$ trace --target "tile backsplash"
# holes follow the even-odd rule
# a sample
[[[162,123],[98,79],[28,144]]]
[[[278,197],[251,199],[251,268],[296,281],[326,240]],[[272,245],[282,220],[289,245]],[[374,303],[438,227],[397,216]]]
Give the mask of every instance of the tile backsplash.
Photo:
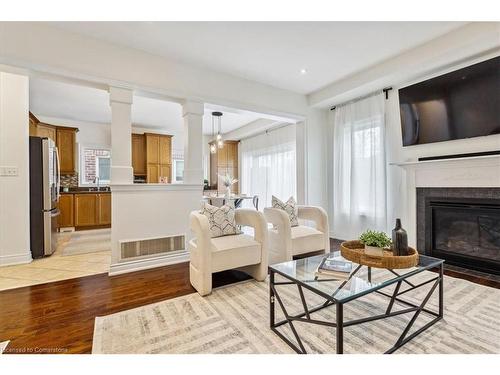
[[[78,181],[79,181],[77,172],[76,174],[70,175],[61,175],[61,182],[60,180],[61,187],[76,188],[78,187]]]

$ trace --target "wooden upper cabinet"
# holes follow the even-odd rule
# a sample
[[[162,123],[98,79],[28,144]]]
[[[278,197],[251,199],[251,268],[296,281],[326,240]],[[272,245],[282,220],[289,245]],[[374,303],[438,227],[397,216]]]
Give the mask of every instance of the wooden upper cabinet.
[[[55,143],[57,139],[57,134],[56,127],[47,124],[39,123],[38,123],[36,127],[37,127],[37,136],[41,137],[45,137],[50,139]]]
[[[38,132],[37,125],[39,122],[37,118],[30,112],[29,113],[29,135],[32,136],[38,136]]]
[[[132,134],[132,163],[133,171],[134,175],[146,175],[146,140],[144,135],[140,134]]]
[[[51,125],[47,124],[41,123],[36,116],[29,112],[29,135],[34,136],[48,138],[55,142],[56,142],[56,126]]]
[[[160,136],[159,141],[159,163],[162,164],[171,164],[171,137],[165,136]]]
[[[236,143],[228,143],[227,146],[227,166],[231,168],[237,168],[238,166],[238,144]]]
[[[227,172],[234,178],[238,179],[238,141],[224,141],[224,147],[221,149],[217,148],[217,154],[210,154],[210,185],[217,188],[219,192],[224,192],[225,188],[222,183],[220,176],[224,176]],[[234,184],[231,189],[233,193],[238,193],[238,184]]]
[[[78,128],[64,127],[42,123],[29,111],[29,136],[45,137],[51,139],[57,145],[60,162],[60,170],[61,174],[76,174],[76,132],[78,132]]]
[[[160,177],[167,177],[168,182],[171,182],[172,145],[172,136],[148,133],[145,133],[146,143],[146,174],[148,183],[157,183],[160,181]]]
[[[79,129],[67,128],[57,128],[57,145],[59,154],[60,164],[60,168],[61,174],[74,174],[76,170],[76,162],[75,158],[76,148],[76,133]]]
[[[217,148],[217,163],[219,167],[226,167],[228,162],[227,153],[227,146],[225,143],[223,148]]]
[[[158,135],[146,134],[146,159],[148,164],[159,164],[159,150],[160,144]]]

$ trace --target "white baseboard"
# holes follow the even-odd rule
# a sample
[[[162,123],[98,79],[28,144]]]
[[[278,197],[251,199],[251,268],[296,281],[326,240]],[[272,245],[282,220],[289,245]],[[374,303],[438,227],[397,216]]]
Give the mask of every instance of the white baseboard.
[[[133,260],[127,262],[112,264],[110,266],[109,276],[112,276],[132,272],[144,270],[174,264],[181,263],[189,261],[189,251],[183,251],[181,252],[177,252],[176,254],[166,255],[159,257],[151,258],[147,259]]]
[[[0,266],[6,266],[20,264],[32,263],[32,258],[31,253],[24,253],[26,254],[5,255],[1,255],[0,258]]]

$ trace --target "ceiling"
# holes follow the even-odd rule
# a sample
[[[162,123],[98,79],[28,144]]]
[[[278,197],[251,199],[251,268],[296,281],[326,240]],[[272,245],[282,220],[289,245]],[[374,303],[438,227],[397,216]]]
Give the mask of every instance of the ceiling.
[[[117,44],[141,50],[186,64],[210,69],[304,94],[308,94],[340,79],[369,67],[444,34],[465,24],[464,22],[51,22],[54,26]],[[307,69],[307,74],[301,74],[301,69]]]
[[[50,80],[35,78],[30,80],[30,111],[36,115],[76,121],[99,123],[111,123],[111,112],[109,104],[109,95],[107,91]],[[183,132],[182,108],[180,104],[141,96],[134,96],[132,108],[132,122],[135,126],[150,129],[156,129],[169,130],[175,132]],[[224,114],[222,120],[222,132],[226,133],[259,119],[258,114],[233,110],[225,110],[215,106],[206,105],[203,120],[203,134],[211,134],[211,110],[221,110]]]

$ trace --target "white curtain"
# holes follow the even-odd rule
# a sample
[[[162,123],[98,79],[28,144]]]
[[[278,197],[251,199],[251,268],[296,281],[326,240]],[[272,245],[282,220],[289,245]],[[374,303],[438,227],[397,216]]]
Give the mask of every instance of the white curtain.
[[[285,200],[292,196],[296,199],[296,125],[288,125],[281,128],[270,131],[266,133],[245,139],[240,142],[240,154],[241,158],[240,179],[240,188],[242,193],[259,196],[259,210],[271,206],[271,196],[274,195],[283,200]]]
[[[386,182],[384,98],[382,93],[358,101],[337,107],[334,111],[333,120],[333,202],[331,216],[333,216],[333,235],[340,239],[356,239],[362,231],[369,229],[383,231],[387,230],[386,213]]]

